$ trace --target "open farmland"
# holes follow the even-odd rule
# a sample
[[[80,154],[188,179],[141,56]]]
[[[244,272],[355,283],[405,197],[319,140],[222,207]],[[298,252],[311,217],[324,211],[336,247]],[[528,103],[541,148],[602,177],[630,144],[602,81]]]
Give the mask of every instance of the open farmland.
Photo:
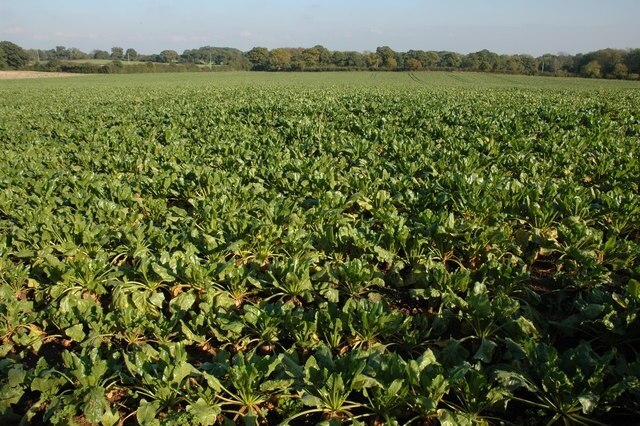
[[[453,73],[355,73],[315,74],[209,73],[172,75],[86,76],[80,79],[0,81],[0,415],[3,423],[104,424],[317,424],[452,424],[630,423],[640,415],[640,107],[640,83]]]
[[[39,78],[69,77],[77,77],[82,75],[78,74],[55,72],[48,72],[26,71],[0,71],[0,80],[26,79]]]

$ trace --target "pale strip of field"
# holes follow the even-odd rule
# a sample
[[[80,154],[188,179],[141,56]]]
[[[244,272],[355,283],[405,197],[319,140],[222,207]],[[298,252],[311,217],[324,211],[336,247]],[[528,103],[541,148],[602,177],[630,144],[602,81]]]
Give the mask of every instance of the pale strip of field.
[[[0,80],[7,79],[20,79],[43,78],[70,77],[84,75],[82,74],[74,73],[52,72],[23,71],[0,71]]]

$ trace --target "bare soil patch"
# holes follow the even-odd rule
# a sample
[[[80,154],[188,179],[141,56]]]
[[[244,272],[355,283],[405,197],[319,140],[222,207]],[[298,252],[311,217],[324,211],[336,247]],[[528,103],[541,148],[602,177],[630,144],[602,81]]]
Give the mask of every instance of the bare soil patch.
[[[84,74],[73,73],[53,72],[24,71],[0,71],[0,80],[11,79],[18,79],[41,78],[48,78],[67,77],[80,76]]]

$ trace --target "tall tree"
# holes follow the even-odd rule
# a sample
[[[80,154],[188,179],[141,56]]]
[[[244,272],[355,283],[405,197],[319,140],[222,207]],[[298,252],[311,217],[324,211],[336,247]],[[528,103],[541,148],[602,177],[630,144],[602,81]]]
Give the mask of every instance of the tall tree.
[[[613,70],[610,75],[615,78],[620,79],[624,79],[628,77],[628,67],[623,63],[616,63]]]
[[[8,64],[6,60],[6,55],[3,49],[1,47],[0,50],[0,69],[4,69],[8,68]]]
[[[28,60],[35,63],[40,62],[40,51],[37,49],[26,49],[25,51],[30,59]]]
[[[277,70],[285,70],[290,66],[292,56],[290,50],[283,48],[276,48],[270,52],[268,64],[270,69]]]
[[[254,47],[247,53],[247,57],[251,64],[253,70],[264,70],[268,67],[269,57],[269,50],[264,47]]]
[[[75,60],[83,59],[87,59],[90,57],[86,53],[81,51],[80,49],[73,47],[69,49],[68,50],[68,59]]]
[[[390,57],[385,60],[385,67],[390,70],[395,70],[399,65],[398,60],[395,58],[397,57]]]
[[[398,66],[398,62],[396,56],[396,52],[388,46],[377,47],[376,52],[380,60],[382,66],[388,69],[394,69]]]
[[[524,68],[524,73],[529,74],[534,74],[538,71],[540,64],[539,60],[530,55],[514,55],[522,64]]]
[[[345,54],[344,63],[346,67],[355,68],[362,68],[365,66],[364,61],[364,57],[360,52],[352,51],[346,51]]]
[[[406,59],[405,66],[410,69],[413,68],[414,70],[417,65],[413,60],[410,66],[409,61],[410,59],[417,60],[420,64],[420,68],[433,68],[437,67],[439,62],[440,58],[437,52],[429,51],[427,52],[419,50],[411,50],[406,53]]]
[[[174,50],[164,50],[160,53],[159,58],[160,56],[160,61],[166,63],[171,63],[177,60],[179,56],[177,52]]]
[[[346,57],[345,56],[345,52],[339,51],[336,51],[332,52],[332,61],[331,59],[332,64],[336,66],[337,67],[341,67],[345,66],[345,61]]]
[[[123,58],[124,52],[122,47],[112,47],[111,50],[111,59],[116,60],[120,60]]]
[[[499,58],[498,55],[485,49],[466,55],[462,63],[462,67],[472,70],[485,71],[495,71],[498,67]]]
[[[125,53],[125,59],[130,60],[136,60],[138,56],[138,54],[136,50],[132,48],[128,48]]]
[[[15,69],[20,68],[27,64],[29,60],[29,57],[25,50],[19,46],[11,42],[7,41],[2,41],[0,44],[0,49],[3,53],[0,56],[0,64],[5,63],[7,67]],[[3,55],[4,59],[1,59]]]
[[[593,53],[593,58],[599,62],[601,66],[601,71],[602,75],[608,77],[613,75],[616,64],[623,63],[624,59],[623,59],[625,52],[621,50],[615,49],[603,49],[597,51]]]
[[[409,57],[405,62],[406,68],[412,71],[420,70],[422,68],[422,64],[420,60],[419,60],[414,57]]]
[[[581,74],[584,76],[591,78],[597,78],[601,77],[601,67],[600,63],[596,60],[592,60],[583,66],[581,70]]]
[[[520,57],[512,55],[504,55],[501,58],[501,62],[503,63],[502,70],[515,73],[525,73],[525,68],[520,58]]]
[[[440,56],[440,60],[438,65],[443,68],[459,68],[462,63],[462,59],[461,55],[455,52],[443,52]]]
[[[54,52],[53,57],[57,59],[68,59],[68,55],[69,55],[67,48],[64,46],[56,46]]]
[[[301,58],[303,62],[305,67],[315,68],[319,66],[320,62],[320,52],[317,48],[313,47],[311,48],[305,49],[302,51]]]
[[[93,52],[92,50],[91,56],[95,59],[99,59],[104,60],[109,59],[109,54],[107,51],[101,50],[94,50]]]
[[[371,69],[378,68],[378,67],[380,63],[380,58],[378,54],[373,52],[368,52],[370,53],[366,53],[364,58],[367,68]]]
[[[332,52],[323,46],[321,45],[316,45],[312,48],[318,51],[318,56],[319,64],[322,65],[328,65],[331,63],[332,59]]]
[[[629,73],[640,74],[640,48],[636,49],[633,49],[628,52],[625,59],[625,63],[627,66]]]

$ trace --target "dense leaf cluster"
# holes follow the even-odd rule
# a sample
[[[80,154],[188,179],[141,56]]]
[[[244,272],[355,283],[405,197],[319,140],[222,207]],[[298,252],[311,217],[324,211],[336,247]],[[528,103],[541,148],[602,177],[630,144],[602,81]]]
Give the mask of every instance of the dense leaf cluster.
[[[124,417],[143,425],[306,422],[487,424],[502,420],[524,425],[545,421],[626,423],[640,414],[640,361],[638,354],[640,291],[640,96],[637,91],[592,93],[572,91],[427,89],[280,86],[174,87],[157,85],[143,88],[33,88],[13,86],[0,89],[0,339],[0,418],[11,421],[115,425]]]
[[[29,60],[27,53],[20,47],[12,42],[6,41],[0,41],[0,70],[9,68],[14,69],[20,68],[27,64]]]

